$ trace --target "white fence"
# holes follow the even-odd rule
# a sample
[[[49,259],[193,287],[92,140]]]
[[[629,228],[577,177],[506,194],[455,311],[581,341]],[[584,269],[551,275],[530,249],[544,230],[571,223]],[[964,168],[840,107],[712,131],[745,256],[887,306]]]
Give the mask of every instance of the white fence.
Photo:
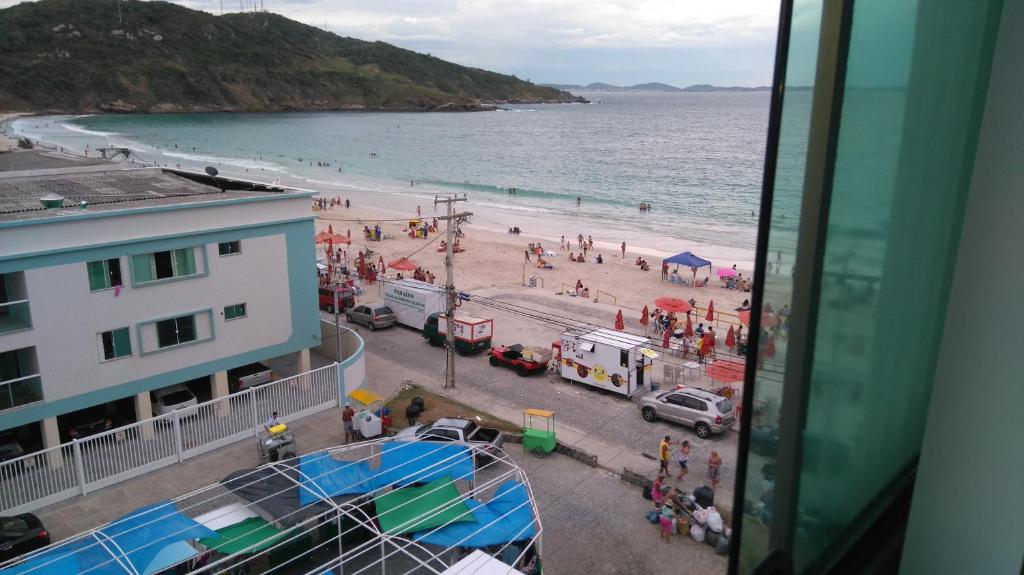
[[[355,376],[344,384],[349,392],[363,383],[364,364],[361,348],[341,366],[337,363],[191,407],[0,463],[0,513],[7,515],[28,512],[74,496],[88,493],[256,435],[264,422],[275,410],[284,421],[297,419],[339,405],[341,384],[338,371],[344,370],[342,377]]]

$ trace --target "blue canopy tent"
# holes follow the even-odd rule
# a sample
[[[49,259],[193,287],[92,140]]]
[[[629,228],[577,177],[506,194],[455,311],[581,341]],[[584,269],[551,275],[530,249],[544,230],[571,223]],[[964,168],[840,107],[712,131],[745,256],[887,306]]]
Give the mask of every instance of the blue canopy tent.
[[[689,250],[662,260],[666,263],[681,265],[692,268],[699,268],[705,266],[711,267],[711,261],[699,257],[690,252]]]
[[[165,501],[140,508],[103,527],[75,540],[58,544],[35,555],[23,562],[0,570],[0,575],[75,575],[86,572],[92,575],[142,575],[156,573],[192,556],[177,543],[204,537],[218,537],[217,533],[201,525],[178,511],[174,503]]]

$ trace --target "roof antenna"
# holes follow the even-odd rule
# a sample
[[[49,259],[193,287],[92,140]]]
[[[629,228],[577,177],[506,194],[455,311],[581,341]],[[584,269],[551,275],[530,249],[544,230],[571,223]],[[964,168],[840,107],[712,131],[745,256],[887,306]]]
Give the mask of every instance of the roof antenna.
[[[214,183],[220,190],[221,192],[225,191],[221,184],[220,180],[217,178],[218,170],[213,167],[209,166],[205,168],[206,174],[210,176]]]

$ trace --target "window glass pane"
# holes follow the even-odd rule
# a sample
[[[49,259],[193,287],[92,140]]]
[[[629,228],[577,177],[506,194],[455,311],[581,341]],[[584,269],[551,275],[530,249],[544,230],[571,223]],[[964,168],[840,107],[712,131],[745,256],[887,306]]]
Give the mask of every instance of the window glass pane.
[[[178,333],[176,319],[169,319],[156,322],[156,328],[159,347],[164,347],[178,344]]]
[[[155,275],[157,279],[162,279],[174,277],[174,267],[172,261],[172,252],[165,251],[152,254],[155,270]]]
[[[114,330],[112,333],[114,352],[116,357],[122,357],[131,355],[131,346],[129,332],[128,328],[121,328],[123,329]]]
[[[102,350],[102,355],[103,359],[108,360],[112,359],[116,357],[113,339],[112,332],[104,332],[100,334]]]
[[[175,262],[175,276],[185,276],[195,274],[195,248],[186,248],[184,249],[175,250],[174,254]]]
[[[195,324],[194,316],[185,316],[177,318],[178,340],[181,343],[192,341],[196,339]]]
[[[101,261],[87,263],[87,267],[90,291],[105,289],[111,286],[108,283],[108,274],[106,268],[106,262]]]
[[[153,268],[153,254],[140,254],[132,256],[132,269],[135,283],[141,283],[151,281],[155,279]]]
[[[240,252],[240,241],[233,241],[229,242],[223,242],[218,245],[218,250],[220,255],[228,255]]]
[[[120,262],[120,258],[114,258],[116,259],[111,259],[106,262],[110,286],[118,286],[123,285],[122,280]]]

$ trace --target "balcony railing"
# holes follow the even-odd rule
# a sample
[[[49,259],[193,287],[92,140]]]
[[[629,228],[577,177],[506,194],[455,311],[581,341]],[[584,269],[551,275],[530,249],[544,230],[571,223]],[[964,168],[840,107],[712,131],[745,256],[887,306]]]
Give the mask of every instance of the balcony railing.
[[[0,334],[28,329],[32,328],[31,316],[28,299],[0,303]]]
[[[6,410],[41,401],[43,400],[41,385],[41,379],[39,375],[35,374],[7,380],[0,382],[0,411]]]

